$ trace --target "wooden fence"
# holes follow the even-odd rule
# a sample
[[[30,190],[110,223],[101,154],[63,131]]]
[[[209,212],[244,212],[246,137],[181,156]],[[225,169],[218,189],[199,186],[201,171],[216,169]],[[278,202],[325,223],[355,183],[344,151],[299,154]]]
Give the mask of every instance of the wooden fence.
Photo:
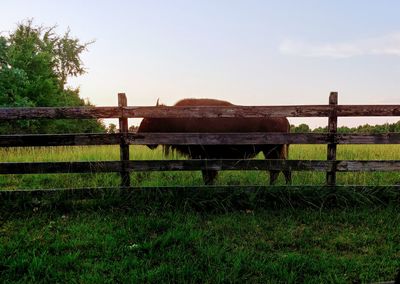
[[[185,107],[128,107],[125,94],[118,94],[118,107],[104,107],[0,108],[0,120],[38,119],[42,118],[53,119],[117,118],[119,118],[120,134],[76,134],[0,135],[0,147],[95,145],[120,145],[120,161],[72,162],[42,162],[26,163],[0,162],[0,174],[80,173],[109,172],[119,172],[121,176],[121,187],[127,188],[131,185],[129,173],[133,171],[172,171],[209,169],[218,170],[271,170],[316,171],[326,172],[326,186],[336,186],[336,172],[377,171],[400,171],[400,160],[336,160],[337,144],[400,144],[400,133],[372,134],[337,134],[337,117],[400,116],[400,105],[338,105],[338,96],[336,92],[331,92],[328,105],[273,106]],[[205,145],[228,144],[327,144],[327,160],[160,160],[129,160],[129,145],[145,145],[148,144],[198,144]],[[146,117],[163,118],[168,117],[191,118],[275,117],[328,117],[328,133],[167,133],[128,133],[128,118]]]

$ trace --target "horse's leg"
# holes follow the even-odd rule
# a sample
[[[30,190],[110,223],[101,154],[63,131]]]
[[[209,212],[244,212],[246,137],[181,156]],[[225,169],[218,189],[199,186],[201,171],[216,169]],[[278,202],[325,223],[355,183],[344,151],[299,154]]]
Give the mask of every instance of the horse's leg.
[[[280,146],[275,146],[273,147],[268,147],[268,148],[263,150],[263,152],[265,159],[278,159],[279,157],[279,152],[277,148]],[[269,171],[270,175],[270,185],[274,185],[279,175],[279,173],[280,171],[275,170],[271,170]]]
[[[283,173],[285,177],[286,184],[291,185],[292,183],[292,178],[291,171],[283,171]]]
[[[210,185],[214,184],[215,178],[217,177],[218,171],[216,170],[202,170],[202,172],[203,180],[206,185]]]

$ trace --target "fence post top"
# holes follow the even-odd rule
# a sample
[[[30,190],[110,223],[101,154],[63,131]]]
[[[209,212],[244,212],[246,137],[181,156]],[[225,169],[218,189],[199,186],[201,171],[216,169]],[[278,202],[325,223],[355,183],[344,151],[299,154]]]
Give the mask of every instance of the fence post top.
[[[329,104],[332,105],[337,105],[338,103],[338,92],[331,92],[329,98]]]
[[[127,106],[127,98],[125,93],[118,93],[118,106],[121,107]]]

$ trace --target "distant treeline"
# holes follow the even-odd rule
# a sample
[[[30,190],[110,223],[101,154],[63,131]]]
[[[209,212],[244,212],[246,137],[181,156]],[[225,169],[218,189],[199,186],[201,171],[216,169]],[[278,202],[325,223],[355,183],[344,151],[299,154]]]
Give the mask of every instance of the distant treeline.
[[[400,121],[390,124],[388,123],[380,125],[371,125],[367,124],[356,127],[351,128],[344,126],[338,128],[338,133],[381,133],[396,132],[400,132]],[[322,133],[327,132],[327,127],[320,127],[312,129],[306,124],[301,124],[297,126],[291,124],[291,133]],[[109,133],[118,133],[118,129],[117,125],[110,123],[106,130]],[[134,125],[129,127],[129,132],[137,132],[138,126]]]
[[[396,132],[400,132],[400,120],[399,122],[388,124],[390,123],[386,123],[381,125],[371,125],[367,124],[356,127],[351,128],[346,126],[338,127],[338,133],[375,133],[373,134],[381,133]],[[291,132],[296,133],[306,133],[310,132],[317,133],[322,133],[327,132],[327,127],[320,127],[312,129],[306,124],[301,124],[297,126],[291,124]]]

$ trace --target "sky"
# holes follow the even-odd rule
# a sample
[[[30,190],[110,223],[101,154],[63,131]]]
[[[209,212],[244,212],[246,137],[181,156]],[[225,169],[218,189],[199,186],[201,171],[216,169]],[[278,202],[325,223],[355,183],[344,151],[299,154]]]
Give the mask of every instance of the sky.
[[[129,106],[154,105],[158,99],[166,105],[171,105],[183,98],[211,98],[227,100],[237,105],[282,105],[327,104],[330,91],[338,91],[340,104],[400,104],[400,1],[339,0],[331,1],[244,0],[152,1],[93,1],[1,0],[0,31],[4,33],[14,30],[19,22],[33,18],[35,24],[47,26],[57,25],[56,31],[62,35],[69,27],[72,36],[79,38],[82,42],[95,41],[81,57],[87,70],[85,75],[69,80],[71,87],[79,87],[81,96],[97,106],[117,106],[117,93],[126,92]],[[399,121],[400,118],[385,118],[339,118],[339,125],[353,126],[366,123],[374,124]],[[305,122],[314,127],[326,125],[327,118],[289,119],[294,124]]]

